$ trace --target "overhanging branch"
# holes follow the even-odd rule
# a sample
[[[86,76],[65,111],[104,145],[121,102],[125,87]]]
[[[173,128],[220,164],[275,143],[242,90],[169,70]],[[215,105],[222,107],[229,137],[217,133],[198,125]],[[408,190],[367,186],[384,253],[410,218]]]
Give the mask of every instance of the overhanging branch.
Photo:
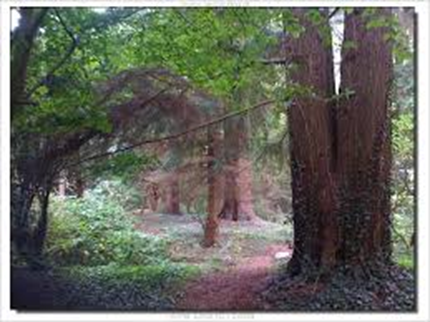
[[[82,159],[77,163],[70,166],[73,167],[86,162],[106,157],[120,153],[135,149],[144,145],[151,144],[174,139],[178,138],[187,134],[221,122],[225,120],[248,112],[268,105],[272,104],[276,102],[276,100],[267,100],[248,108],[226,114],[218,118],[200,124],[180,132],[159,138],[150,139],[142,141],[138,143],[116,150],[112,152],[107,152],[99,154]]]

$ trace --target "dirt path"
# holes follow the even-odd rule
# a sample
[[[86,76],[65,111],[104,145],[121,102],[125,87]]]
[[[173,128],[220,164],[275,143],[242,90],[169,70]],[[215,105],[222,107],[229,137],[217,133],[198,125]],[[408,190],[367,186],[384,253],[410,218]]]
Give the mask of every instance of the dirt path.
[[[275,259],[274,255],[278,252],[288,252],[291,254],[291,250],[288,245],[272,245],[267,248],[265,253],[261,255],[248,258],[243,260],[236,266],[226,271],[210,273],[186,285],[184,295],[177,304],[177,308],[183,310],[220,310],[224,311],[245,310],[259,310],[264,309],[263,304],[259,299],[259,295],[266,285],[271,275],[270,268],[274,266]]]

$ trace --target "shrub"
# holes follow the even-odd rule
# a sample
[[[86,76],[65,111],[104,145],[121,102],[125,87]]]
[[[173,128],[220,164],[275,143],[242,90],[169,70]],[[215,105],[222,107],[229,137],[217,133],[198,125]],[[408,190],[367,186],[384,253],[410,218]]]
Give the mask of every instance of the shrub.
[[[144,265],[159,263],[167,259],[167,241],[155,236],[147,235],[134,229],[134,221],[132,216],[128,214],[121,203],[117,199],[117,195],[111,185],[104,183],[87,192],[83,198],[78,199],[71,197],[64,199],[53,197],[50,210],[50,218],[46,246],[46,254],[55,264],[64,265],[87,265],[92,266],[112,263]]]
[[[99,198],[101,197],[105,199],[108,198],[122,206],[126,210],[133,210],[142,206],[143,200],[142,193],[138,190],[134,184],[126,184],[123,180],[119,179],[114,180],[104,180],[100,182],[91,189],[86,192],[90,197]]]

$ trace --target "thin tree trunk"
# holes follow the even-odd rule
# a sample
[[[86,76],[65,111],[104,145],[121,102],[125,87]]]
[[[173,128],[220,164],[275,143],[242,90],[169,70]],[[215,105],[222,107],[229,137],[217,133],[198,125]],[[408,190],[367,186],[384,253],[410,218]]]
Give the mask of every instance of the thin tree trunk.
[[[64,198],[66,197],[66,186],[67,180],[66,173],[65,171],[61,171],[59,176],[58,189],[58,196],[63,199]]]
[[[40,213],[36,228],[33,237],[33,241],[34,253],[38,258],[42,255],[44,244],[46,237],[48,221],[48,211],[49,203],[50,187],[48,187],[39,193],[39,201]]]
[[[216,169],[216,161],[218,144],[217,136],[214,132],[213,128],[208,128],[208,150],[207,154],[208,158],[207,170],[208,190],[207,215],[204,232],[204,238],[203,245],[206,247],[212,247],[216,242],[218,238],[219,231],[217,204],[217,198],[219,183],[219,176]]]
[[[85,185],[84,181],[80,175],[79,173],[78,176],[76,179],[76,194],[77,198],[82,198],[84,195],[85,189]]]
[[[225,184],[224,203],[223,208],[220,214],[220,218],[225,219],[238,219],[238,214],[236,186],[237,186],[236,179],[236,175],[235,171],[237,167],[238,152],[237,133],[235,128],[236,120],[237,119],[233,118],[224,122],[224,157],[225,163],[224,168]]]
[[[85,181],[82,175],[82,168],[78,166],[79,167],[76,167],[74,172],[75,180],[75,191],[77,198],[81,198],[84,196],[85,190]],[[78,151],[78,163],[81,159],[81,157]]]
[[[180,206],[180,183],[179,185],[180,174],[178,170],[180,163],[181,151],[178,145],[178,141],[173,140],[168,142],[169,150],[167,156],[168,160],[167,161],[168,163],[167,168],[169,172],[167,177],[165,189],[165,212],[169,214],[177,215],[181,215]]]
[[[168,181],[167,179],[166,196],[166,200],[165,198],[166,206],[166,213],[171,214],[177,215],[181,214],[180,207],[180,189],[179,185],[178,174],[174,173],[170,173]]]

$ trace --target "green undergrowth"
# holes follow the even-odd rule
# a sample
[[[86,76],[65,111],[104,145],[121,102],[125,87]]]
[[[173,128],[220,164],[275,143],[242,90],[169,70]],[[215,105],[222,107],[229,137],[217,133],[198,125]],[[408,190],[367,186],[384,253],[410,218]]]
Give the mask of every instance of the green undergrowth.
[[[200,275],[200,270],[197,266],[180,263],[165,262],[165,263],[156,265],[138,266],[137,265],[123,266],[117,264],[113,264],[102,266],[89,267],[83,266],[77,266],[65,267],[57,269],[60,274],[65,277],[79,283],[94,283],[108,287],[114,285],[122,285],[133,284],[144,290],[165,289],[173,285],[177,286],[189,279]]]
[[[134,265],[126,266],[115,264],[91,267],[81,266],[57,267],[51,270],[41,271],[33,271],[22,267],[12,269],[12,307],[16,309],[52,311],[64,310],[71,311],[103,310],[124,311],[162,311],[174,309],[175,305],[175,297],[177,293],[189,279],[199,276],[201,270],[196,266],[169,262],[164,264],[141,266]]]
[[[122,198],[118,192],[121,185],[110,182],[102,182],[94,188],[87,191],[83,198],[68,197],[64,198],[53,197],[51,202],[50,217],[45,252],[49,260],[56,266],[72,266],[77,265],[94,266],[107,265],[113,263],[124,265],[154,265],[167,261],[168,238],[148,234],[136,229],[136,219],[127,212],[127,198]]]
[[[411,238],[413,234],[414,230],[414,217],[408,210],[403,212],[398,212],[393,214],[393,229],[392,233],[393,249],[393,259],[398,265],[407,269],[414,270],[414,249],[411,243]]]

